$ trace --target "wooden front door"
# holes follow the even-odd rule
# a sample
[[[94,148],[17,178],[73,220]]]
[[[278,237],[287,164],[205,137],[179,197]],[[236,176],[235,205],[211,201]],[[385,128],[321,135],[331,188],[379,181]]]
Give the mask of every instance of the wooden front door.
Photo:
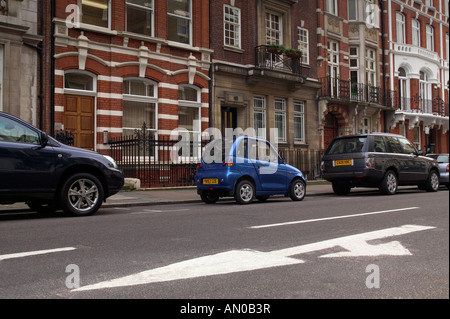
[[[226,137],[226,129],[236,129],[237,125],[237,109],[232,107],[222,107],[221,111],[222,121],[222,137]]]
[[[95,98],[89,96],[65,95],[64,108],[64,117],[63,119],[64,129],[73,133],[74,137],[74,146],[87,149],[94,150],[94,136],[95,131],[94,112]]]
[[[334,137],[338,136],[338,122],[336,118],[333,114],[329,113],[326,116],[324,126],[324,149],[326,150],[331,143]]]

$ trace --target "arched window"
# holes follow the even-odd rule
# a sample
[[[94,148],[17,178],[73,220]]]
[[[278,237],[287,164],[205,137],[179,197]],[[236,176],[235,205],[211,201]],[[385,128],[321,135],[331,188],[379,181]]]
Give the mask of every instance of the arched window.
[[[397,43],[402,44],[406,43],[405,38],[405,17],[402,13],[398,12],[396,14],[396,27]]]
[[[200,142],[201,120],[201,90],[195,86],[189,85],[180,85],[178,92],[179,99],[178,104],[178,127],[188,135],[183,137],[184,140],[189,139],[192,143],[190,148],[189,155],[195,157],[200,156],[200,147],[196,144]],[[183,156],[188,155],[184,152]]]
[[[425,113],[432,113],[432,101],[431,88],[430,77],[428,73],[420,70],[419,90],[420,106],[420,110]]]
[[[408,81],[409,83],[405,69],[401,67],[398,71],[399,89],[399,95],[400,109],[403,110],[410,110],[410,103],[408,91]]]
[[[138,78],[127,78],[123,80],[123,135],[126,136],[134,135],[137,130],[141,130],[145,125],[146,133],[149,133],[152,138],[156,138],[157,126],[157,84],[149,80]]]
[[[80,72],[75,70],[73,71],[66,71],[64,78],[64,89],[73,90],[89,91],[92,92],[96,91],[96,84],[93,76],[85,72]]]
[[[419,20],[415,19],[413,19],[412,22],[412,43],[415,47],[416,46],[420,47],[421,43],[420,38],[420,24]]]
[[[426,48],[431,51],[434,51],[434,28],[430,25],[426,25]]]

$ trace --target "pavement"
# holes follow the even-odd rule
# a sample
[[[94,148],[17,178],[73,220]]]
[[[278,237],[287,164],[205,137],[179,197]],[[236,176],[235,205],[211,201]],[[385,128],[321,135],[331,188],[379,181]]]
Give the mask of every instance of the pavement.
[[[167,204],[201,202],[200,196],[197,193],[195,185],[194,187],[185,187],[163,188],[150,189],[130,190],[124,190],[110,197],[103,203],[102,208],[111,207],[120,207],[143,206]],[[309,181],[307,185],[306,196],[330,195],[334,194],[330,183],[321,181],[317,182],[313,181]],[[25,203],[15,203],[8,205],[0,205],[0,212],[5,211],[29,209]]]

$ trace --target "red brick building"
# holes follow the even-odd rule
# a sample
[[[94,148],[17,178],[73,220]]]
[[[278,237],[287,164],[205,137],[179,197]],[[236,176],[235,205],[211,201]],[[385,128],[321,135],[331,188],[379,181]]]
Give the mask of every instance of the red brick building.
[[[319,94],[319,109],[321,124],[321,145],[324,150],[334,137],[340,135],[381,131],[385,131],[385,121],[388,115],[394,112],[395,103],[392,99],[392,92],[383,87],[383,78],[388,75],[382,73],[382,48],[380,40],[381,28],[379,21],[380,10],[378,1],[347,0],[349,1],[328,0],[324,1],[317,1],[318,7],[317,13],[318,17],[318,71],[319,79],[322,83],[322,88]]]
[[[395,113],[391,114],[387,122],[388,127],[391,132],[402,134],[415,143],[419,149],[445,153],[449,151],[449,25],[449,9],[447,0],[421,1],[398,1],[390,0],[385,2],[383,19],[386,27],[384,40],[385,50],[386,69],[388,76],[386,85],[394,90],[397,102]]]
[[[289,162],[301,168],[311,179],[314,175],[314,167],[319,161],[319,144],[317,102],[316,97],[320,84],[317,79],[317,48],[316,30],[317,26],[315,1],[279,0],[211,0],[211,22],[212,74],[213,82],[211,94],[211,126],[217,129],[221,135],[226,135],[226,129],[238,129],[264,137],[277,144],[279,150],[287,157]],[[292,55],[297,50],[302,51],[301,59]],[[271,51],[272,45],[276,45],[281,49],[276,52]]]
[[[74,133],[75,146],[107,152],[110,146],[103,144],[112,138],[131,135],[145,123],[148,132],[156,139],[169,136],[176,127],[183,127],[189,131],[193,139],[199,140],[201,131],[208,127],[209,75],[211,51],[209,47],[209,0],[73,0],[67,1],[57,0],[52,2],[51,9],[53,26],[46,28],[53,33],[54,109],[50,118],[54,125],[54,130],[69,130]]]

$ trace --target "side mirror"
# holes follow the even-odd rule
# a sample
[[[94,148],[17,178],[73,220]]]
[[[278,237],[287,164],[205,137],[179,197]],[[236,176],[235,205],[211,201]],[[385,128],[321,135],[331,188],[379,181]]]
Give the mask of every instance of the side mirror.
[[[421,156],[425,154],[424,153],[423,150],[418,150],[417,155]]]
[[[279,158],[279,164],[286,164],[286,157],[282,157],[284,158]]]
[[[48,137],[46,133],[45,132],[41,132],[40,137],[40,142],[42,147],[45,147],[47,145],[48,141]]]

